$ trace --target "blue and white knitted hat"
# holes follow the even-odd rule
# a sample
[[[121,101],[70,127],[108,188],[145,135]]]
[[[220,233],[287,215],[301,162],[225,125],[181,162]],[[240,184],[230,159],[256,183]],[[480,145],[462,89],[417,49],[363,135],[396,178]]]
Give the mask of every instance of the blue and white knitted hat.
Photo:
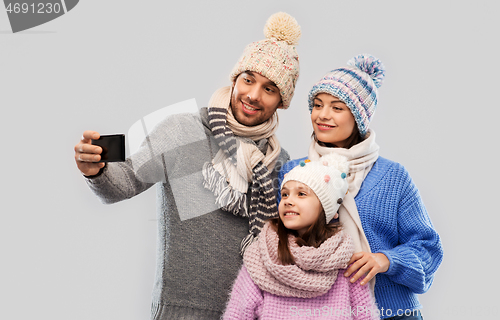
[[[320,201],[325,212],[326,220],[327,225],[331,221],[337,212],[342,202],[344,197],[348,190],[348,182],[346,178],[349,170],[349,166],[346,157],[333,153],[325,155],[316,161],[307,160],[302,161],[295,167],[285,175],[280,188],[282,188],[288,181],[292,180],[300,182],[312,189]]]
[[[308,97],[309,103],[309,111],[312,112],[315,96],[320,93],[328,93],[342,100],[350,109],[354,117],[360,133],[363,138],[367,134],[368,127],[376,108],[378,99],[378,89],[381,85],[385,76],[385,68],[380,60],[368,54],[361,54],[348,61],[348,67],[335,69],[328,73],[319,81],[314,85],[310,92]]]

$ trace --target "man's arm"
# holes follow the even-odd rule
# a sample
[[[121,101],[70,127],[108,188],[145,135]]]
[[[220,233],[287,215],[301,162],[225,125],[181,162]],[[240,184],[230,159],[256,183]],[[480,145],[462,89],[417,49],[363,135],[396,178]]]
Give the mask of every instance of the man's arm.
[[[148,189],[154,184],[150,181],[143,181],[137,175],[130,158],[124,162],[107,164],[100,162],[101,156],[102,148],[91,144],[92,139],[96,140],[100,137],[100,133],[93,131],[85,131],[80,141],[75,147],[75,160],[78,168],[84,176],[89,187],[100,199],[105,204],[113,203],[130,198]]]
[[[198,149],[192,150],[194,145],[198,148],[207,145],[207,139],[198,113],[193,114],[183,113],[169,116],[159,122],[145,138],[138,150],[123,162],[115,162],[104,165],[94,162],[100,159],[101,148],[90,144],[92,139],[98,138],[99,133],[91,131],[86,131],[83,138],[75,147],[75,158],[78,167],[85,177],[88,185],[104,203],[112,203],[127,199],[143,192],[158,182],[165,182],[171,178],[177,178],[191,174],[198,167],[193,167],[189,159],[197,158]],[[191,151],[186,155],[186,151]]]

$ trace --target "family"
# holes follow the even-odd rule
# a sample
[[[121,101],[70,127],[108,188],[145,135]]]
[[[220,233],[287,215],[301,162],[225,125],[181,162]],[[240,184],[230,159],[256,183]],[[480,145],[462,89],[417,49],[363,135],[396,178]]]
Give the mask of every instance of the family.
[[[158,237],[156,279],[154,284],[151,319],[423,319],[417,295],[428,291],[443,257],[442,241],[433,226],[419,193],[409,174],[403,166],[380,156],[375,133],[369,125],[377,106],[378,92],[385,75],[384,65],[376,57],[366,54],[355,56],[345,65],[330,71],[309,89],[308,104],[313,130],[310,146],[304,146],[304,158],[291,160],[276,137],[278,125],[277,109],[287,109],[290,105],[299,75],[299,58],[295,47],[301,35],[300,26],[291,15],[280,12],[269,17],[264,29],[266,39],[249,44],[231,72],[229,85],[216,91],[205,108],[196,113],[183,113],[167,117],[155,127],[139,149],[124,162],[100,163],[102,148],[90,143],[101,136],[96,131],[85,131],[81,140],[75,147],[75,161],[89,187],[105,203],[112,203],[133,197],[153,186],[157,186]]]

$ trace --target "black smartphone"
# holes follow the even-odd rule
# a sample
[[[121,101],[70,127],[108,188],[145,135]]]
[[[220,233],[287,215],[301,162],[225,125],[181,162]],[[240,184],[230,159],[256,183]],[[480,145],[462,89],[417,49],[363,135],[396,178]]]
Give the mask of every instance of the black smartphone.
[[[96,140],[92,139],[92,144],[100,146],[103,150],[101,154],[101,162],[118,162],[125,161],[125,134],[115,134],[113,135],[101,135],[99,139]]]

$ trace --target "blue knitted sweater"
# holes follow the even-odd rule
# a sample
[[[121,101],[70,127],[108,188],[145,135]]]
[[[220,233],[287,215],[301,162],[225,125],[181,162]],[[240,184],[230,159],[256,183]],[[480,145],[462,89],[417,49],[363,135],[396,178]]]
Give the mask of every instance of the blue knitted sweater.
[[[382,319],[394,316],[398,313],[402,314],[406,310],[413,310],[422,308],[416,294],[425,293],[430,287],[433,281],[434,274],[441,263],[443,256],[443,251],[439,235],[435,230],[428,215],[421,198],[419,192],[405,168],[398,163],[379,157],[366,177],[355,199],[362,225],[372,252],[385,254],[391,263],[387,272],[376,274],[375,295]],[[279,186],[284,175],[307,157],[287,162],[282,168],[279,177]]]

